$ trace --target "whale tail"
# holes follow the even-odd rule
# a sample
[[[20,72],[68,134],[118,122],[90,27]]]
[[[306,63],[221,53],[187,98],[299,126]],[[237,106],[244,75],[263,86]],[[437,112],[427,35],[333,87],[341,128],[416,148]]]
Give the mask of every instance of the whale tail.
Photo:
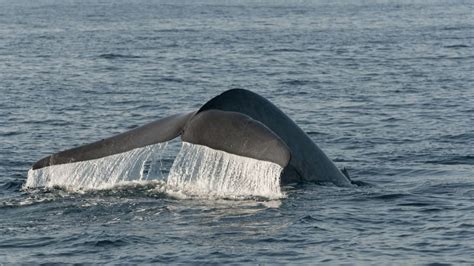
[[[263,124],[243,114],[214,110],[210,110],[199,114],[191,113],[175,115],[161,119],[130,131],[105,139],[89,144],[56,153],[40,160],[32,166],[32,171],[50,166],[86,161],[103,158],[135,149],[171,140],[181,135],[183,141],[201,145],[233,154],[251,158],[275,163],[284,168],[290,160],[290,150],[281,139]]]
[[[166,142],[180,136],[183,141],[236,155],[277,164],[285,170],[281,182],[286,183],[295,181],[328,182],[341,186],[348,186],[352,183],[347,172],[343,174],[326,155],[300,127],[271,102],[259,95],[247,90],[239,89],[231,89],[211,99],[195,112],[170,116],[118,135],[96,142],[53,154],[40,160],[33,165],[32,171],[51,166],[82,162],[104,158],[155,144]]]

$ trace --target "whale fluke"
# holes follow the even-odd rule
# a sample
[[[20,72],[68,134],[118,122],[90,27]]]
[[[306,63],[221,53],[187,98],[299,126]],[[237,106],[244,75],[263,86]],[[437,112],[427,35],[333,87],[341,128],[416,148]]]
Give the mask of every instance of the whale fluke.
[[[174,115],[161,119],[112,137],[78,147],[53,154],[42,159],[35,163],[31,168],[34,170],[49,166],[96,159],[124,152],[149,145],[168,141],[177,137],[182,133],[183,128],[190,117],[194,116],[194,112],[181,114]]]
[[[50,166],[92,160],[114,155],[150,145],[165,142],[180,136],[184,142],[205,146],[217,150],[237,155],[278,164],[284,169],[281,178],[282,183],[305,181],[324,183],[328,182],[340,186],[351,186],[351,179],[338,169],[335,165],[304,131],[275,105],[263,97],[250,91],[241,89],[233,89],[224,92],[204,104],[198,111],[194,112],[167,117],[132,130],[106,139],[51,155],[40,160],[32,166],[32,170]]]

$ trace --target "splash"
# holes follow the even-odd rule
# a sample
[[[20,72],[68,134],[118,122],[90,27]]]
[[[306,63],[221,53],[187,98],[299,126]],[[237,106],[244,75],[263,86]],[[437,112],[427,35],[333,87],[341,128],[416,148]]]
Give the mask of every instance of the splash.
[[[98,159],[58,165],[54,165],[35,170],[29,169],[27,180],[23,187],[24,189],[42,187],[60,187],[73,190],[84,189],[84,190],[101,189],[106,189],[128,181],[134,181],[151,180],[159,178],[163,176],[160,165],[162,161],[161,157],[168,143],[158,143],[160,144],[151,145]]]
[[[205,146],[192,144],[183,142],[181,149],[176,158],[171,169],[167,180],[168,188],[172,188],[187,194],[223,197],[260,196],[268,198],[281,198],[283,195],[280,188],[280,176],[283,168],[277,164],[274,163],[236,155],[221,151],[215,150]]]

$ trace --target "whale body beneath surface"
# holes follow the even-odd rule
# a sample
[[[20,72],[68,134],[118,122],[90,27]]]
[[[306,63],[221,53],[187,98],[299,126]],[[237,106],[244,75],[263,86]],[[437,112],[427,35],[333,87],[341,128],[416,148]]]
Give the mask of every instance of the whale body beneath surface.
[[[242,89],[231,89],[215,97],[206,103],[198,111],[170,116],[106,139],[50,155],[38,161],[32,166],[32,170],[58,165],[88,161],[126,152],[138,148],[154,144],[166,142],[180,136],[183,141],[236,155],[274,163],[283,168],[280,179],[282,185],[297,182],[311,182],[332,183],[338,186],[349,186],[353,183],[346,173],[342,172],[309,137],[306,133],[278,108],[264,97],[250,91]]]

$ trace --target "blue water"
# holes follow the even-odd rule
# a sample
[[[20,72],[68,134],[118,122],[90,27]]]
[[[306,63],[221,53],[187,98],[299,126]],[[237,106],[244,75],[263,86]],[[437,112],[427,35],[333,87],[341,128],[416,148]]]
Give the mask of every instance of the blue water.
[[[0,0],[0,263],[253,263],[330,263],[387,264],[474,263],[474,3],[466,0],[320,1],[210,1],[20,0],[16,1]],[[238,200],[183,199],[156,192],[152,183],[79,193],[59,189],[21,190],[28,170],[35,161],[54,152],[101,139],[168,115],[197,109],[207,100],[227,89],[237,87],[252,90],[271,100],[298,123],[339,167],[347,167],[353,179],[368,182],[373,186],[346,188],[309,184],[283,188],[287,197],[277,200],[254,199]],[[173,160],[171,154],[162,161],[169,166]]]

